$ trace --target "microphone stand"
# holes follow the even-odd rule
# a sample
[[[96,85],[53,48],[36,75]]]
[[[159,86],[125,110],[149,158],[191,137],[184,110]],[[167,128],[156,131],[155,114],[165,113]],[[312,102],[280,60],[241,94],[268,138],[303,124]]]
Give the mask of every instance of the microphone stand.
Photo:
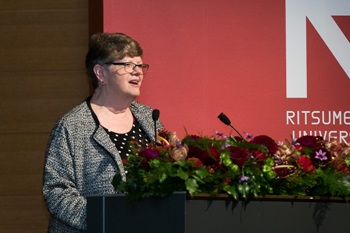
[[[155,132],[154,141],[154,148],[156,148],[157,140],[157,131],[156,122],[159,118],[160,112],[158,109],[154,109],[152,112],[152,118],[154,122],[154,128]]]
[[[239,135],[242,140],[246,141],[236,128],[232,125],[230,120],[223,112],[219,114],[218,118],[225,124],[229,126]]]

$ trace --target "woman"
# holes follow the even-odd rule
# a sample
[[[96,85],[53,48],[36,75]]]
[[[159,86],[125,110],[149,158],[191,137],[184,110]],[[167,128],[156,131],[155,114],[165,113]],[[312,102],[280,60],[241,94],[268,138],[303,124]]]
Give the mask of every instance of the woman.
[[[126,35],[121,33],[110,34],[106,33],[99,33],[92,36],[89,45],[89,50],[86,57],[86,67],[94,88],[94,94],[58,120],[51,133],[46,153],[44,175],[43,194],[48,208],[51,215],[49,227],[49,232],[84,232],[87,228],[86,217],[87,195],[116,193],[111,183],[114,175],[119,172],[125,180],[125,172],[123,162],[130,152],[129,141],[137,141],[139,145],[145,146],[154,139],[155,130],[152,115],[152,108],[134,101],[140,94],[140,88],[145,74],[149,66],[142,63],[143,51],[138,42]],[[157,129],[163,128],[162,124],[157,120]]]

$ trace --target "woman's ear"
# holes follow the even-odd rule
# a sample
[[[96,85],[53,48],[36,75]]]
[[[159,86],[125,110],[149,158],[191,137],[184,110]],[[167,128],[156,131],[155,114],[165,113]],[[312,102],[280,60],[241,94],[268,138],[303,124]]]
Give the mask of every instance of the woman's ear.
[[[93,69],[94,72],[98,80],[101,84],[104,84],[106,82],[105,77],[105,69],[102,65],[98,64],[96,64]]]

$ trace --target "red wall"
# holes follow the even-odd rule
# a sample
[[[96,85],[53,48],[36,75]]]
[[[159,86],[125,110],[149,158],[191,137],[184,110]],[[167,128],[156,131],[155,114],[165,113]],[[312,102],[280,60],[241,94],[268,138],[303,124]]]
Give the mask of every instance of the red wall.
[[[104,32],[123,32],[137,39],[145,50],[144,62],[150,64],[150,71],[144,79],[141,97],[137,100],[160,110],[160,119],[170,131],[176,131],[181,137],[185,135],[185,128],[190,133],[201,133],[205,135],[211,135],[217,130],[226,134],[230,133],[231,129],[220,122],[217,117],[223,111],[229,116],[234,126],[242,132],[247,132],[254,135],[266,134],[278,140],[290,139],[291,135],[299,136],[299,131],[313,132],[328,137],[336,137],[342,141],[350,142],[350,119],[349,96],[350,79],[318,32],[319,26],[314,27],[313,23],[306,17],[302,21],[306,29],[305,41],[307,57],[305,64],[307,68],[307,96],[300,98],[288,98],[286,89],[286,4],[284,0],[180,0],[173,1],[153,0],[134,0],[122,1],[104,0]],[[332,15],[343,34],[350,38],[350,0],[344,9],[348,14],[341,16]],[[305,1],[293,0],[296,7],[314,12],[312,8],[305,6],[314,0]],[[335,122],[328,123],[328,113],[336,112]],[[350,64],[349,41],[344,50]],[[328,9],[327,3],[318,3],[318,7]],[[326,113],[326,118],[322,120],[318,111]],[[298,119],[290,114],[301,113]],[[297,46],[291,50],[296,51],[301,48]],[[333,4],[343,0],[332,0]],[[311,112],[306,114],[301,111]]]

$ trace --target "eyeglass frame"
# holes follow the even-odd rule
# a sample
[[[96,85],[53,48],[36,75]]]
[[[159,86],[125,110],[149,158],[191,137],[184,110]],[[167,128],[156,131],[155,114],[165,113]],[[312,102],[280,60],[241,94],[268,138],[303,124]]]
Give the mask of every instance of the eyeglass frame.
[[[133,62],[106,62],[103,64],[110,65],[123,65],[126,72],[130,72],[135,71],[136,66],[137,67],[141,68],[142,72],[142,74],[143,74],[147,73],[149,68],[149,64],[137,64]],[[132,71],[127,71],[127,66],[129,64],[133,64],[134,66],[133,65]],[[143,69],[146,69],[146,72],[143,72]]]

